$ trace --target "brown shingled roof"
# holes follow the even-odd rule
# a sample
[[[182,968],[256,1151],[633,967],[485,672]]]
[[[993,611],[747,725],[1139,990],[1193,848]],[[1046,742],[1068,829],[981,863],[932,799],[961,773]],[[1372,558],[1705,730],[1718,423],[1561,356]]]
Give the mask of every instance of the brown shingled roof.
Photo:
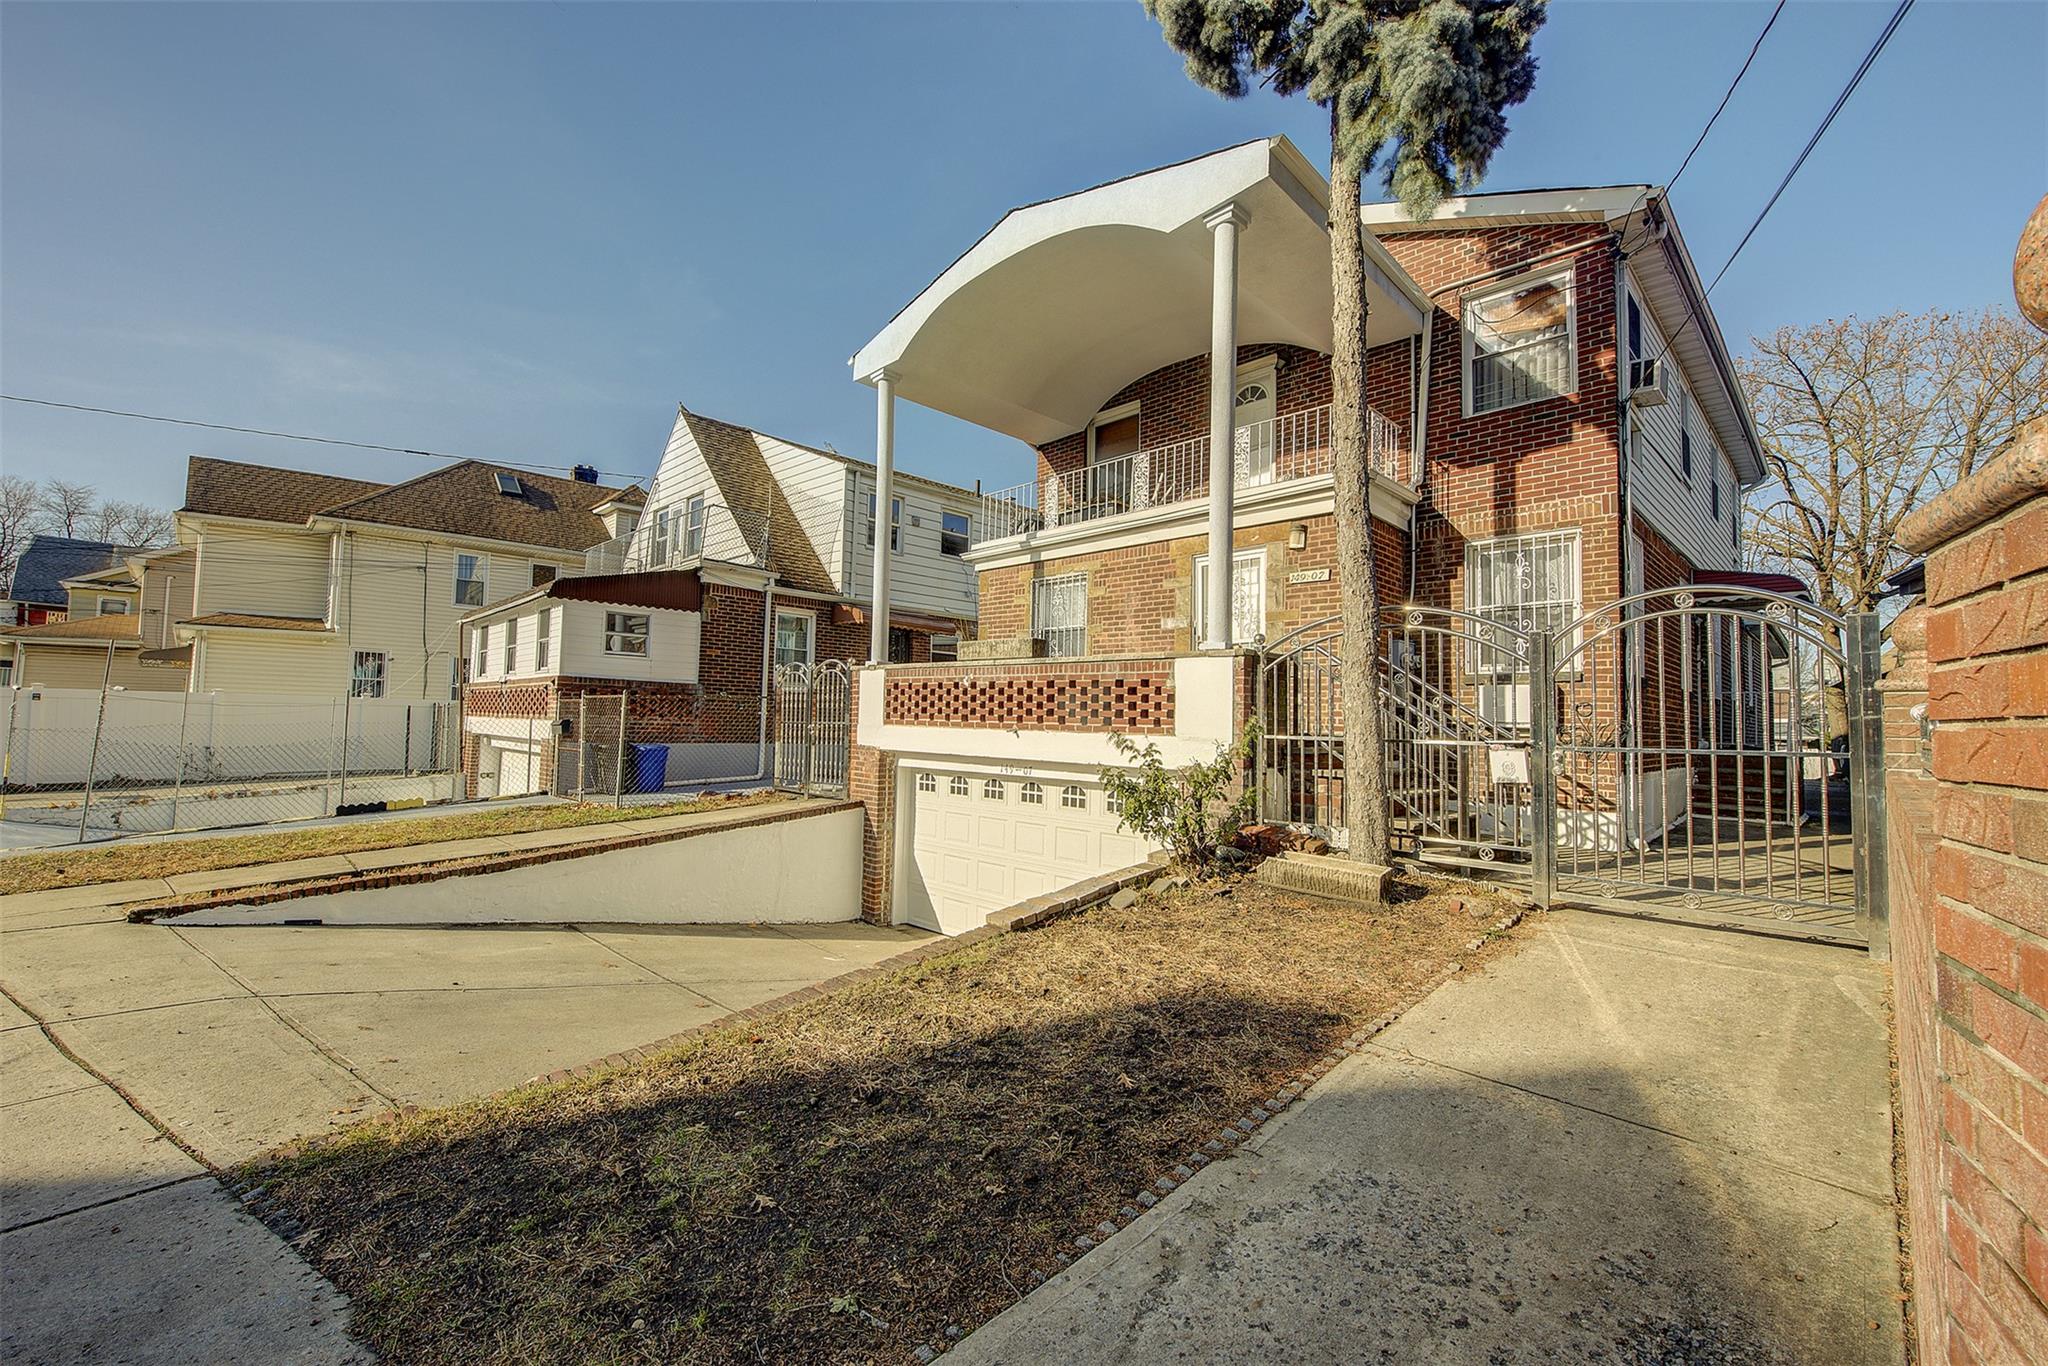
[[[836,592],[836,586],[769,468],[752,430],[692,413],[686,408],[679,411],[719,489],[725,506],[739,514],[735,520],[758,560],[761,552],[762,521],[765,514],[768,532],[769,566],[789,586],[819,592]]]
[[[465,461],[321,510],[324,516],[575,551],[581,551],[610,538],[603,521],[592,509],[622,491],[602,485],[507,469],[475,461]],[[500,473],[517,477],[522,492],[515,496],[498,491],[496,479]]]
[[[182,511],[303,525],[308,518],[326,507],[381,490],[387,486],[372,481],[195,456],[189,459],[186,495]]]
[[[8,630],[0,633],[6,639],[37,642],[58,641],[75,641],[103,643],[111,639],[118,643],[131,642],[140,645],[140,617],[132,612],[76,618]]]

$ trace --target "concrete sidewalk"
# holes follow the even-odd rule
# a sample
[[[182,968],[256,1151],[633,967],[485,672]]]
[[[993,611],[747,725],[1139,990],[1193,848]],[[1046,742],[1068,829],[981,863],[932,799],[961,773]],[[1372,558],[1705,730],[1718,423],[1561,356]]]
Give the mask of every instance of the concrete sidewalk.
[[[331,1287],[230,1198],[207,1170],[401,1104],[437,1105],[494,1092],[540,1075],[651,1042],[917,947],[929,934],[848,922],[779,926],[564,926],[460,929],[270,928],[188,930],[124,921],[116,908],[74,908],[70,923],[51,923],[47,907],[0,933],[0,1255],[5,1268],[0,1360],[46,1363],[329,1363],[360,1359],[342,1329],[345,1305]]]
[[[969,1362],[1478,1362],[1896,1363],[1902,1359],[1882,974],[1854,952],[1560,911],[1521,953],[1434,993],[1226,1161],[1217,1163],[948,1354]]]
[[[834,805],[824,799],[792,797],[770,802],[648,818],[503,835],[436,841],[213,870],[0,896],[0,932],[46,928],[124,918],[127,907],[177,896],[197,896],[263,885],[308,881],[424,864],[620,842],[655,835],[683,833],[751,823],[768,814]]]

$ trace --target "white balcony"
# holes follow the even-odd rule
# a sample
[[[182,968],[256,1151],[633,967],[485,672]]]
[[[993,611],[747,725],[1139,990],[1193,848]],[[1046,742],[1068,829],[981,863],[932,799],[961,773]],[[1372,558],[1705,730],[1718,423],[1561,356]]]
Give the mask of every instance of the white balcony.
[[[973,534],[975,544],[1207,498],[1209,478],[1209,437],[1203,436],[1125,455],[983,495]],[[1235,487],[1240,493],[1247,489],[1326,476],[1331,472],[1330,407],[1324,404],[1235,429]],[[1369,469],[1403,487],[1413,487],[1410,457],[1402,429],[1378,411],[1368,408]]]

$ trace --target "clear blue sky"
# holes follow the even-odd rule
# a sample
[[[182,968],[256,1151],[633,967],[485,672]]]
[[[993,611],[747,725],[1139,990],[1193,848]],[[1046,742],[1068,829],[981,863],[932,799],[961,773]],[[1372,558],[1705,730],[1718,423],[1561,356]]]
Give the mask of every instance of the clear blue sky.
[[[1328,154],[1319,110],[1266,96],[1229,104],[1191,85],[1135,0],[1083,4],[433,5],[5,5],[0,15],[0,378],[10,393],[506,458],[651,473],[678,403],[798,439],[871,454],[873,396],[850,380],[845,359],[1007,208],[1270,132],[1287,132],[1316,160]],[[2020,223],[2048,184],[2048,4],[1921,2],[1713,301],[1732,344],[1784,324],[1901,308],[2010,306],[2010,257]],[[1539,41],[1542,73],[1486,183],[1491,189],[1666,180],[1769,14],[1766,3],[1557,3]],[[1674,200],[1702,272],[1716,269],[1887,17],[1886,3],[1793,3]],[[419,460],[0,405],[0,467],[96,481],[105,493],[176,506],[189,452],[397,479],[418,471]],[[914,407],[899,420],[903,467],[960,482],[1026,478],[1022,447]]]

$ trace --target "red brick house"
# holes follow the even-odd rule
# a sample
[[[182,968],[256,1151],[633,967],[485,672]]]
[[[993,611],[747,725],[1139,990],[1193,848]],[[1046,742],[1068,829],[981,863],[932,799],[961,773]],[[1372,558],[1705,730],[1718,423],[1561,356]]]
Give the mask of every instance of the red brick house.
[[[1033,478],[982,498],[966,559],[980,575],[980,643],[971,662],[870,670],[861,677],[854,775],[871,813],[870,915],[959,930],[1012,901],[1127,862],[1133,850],[1095,782],[1113,729],[1147,732],[1172,756],[1205,757],[1242,726],[1260,688],[1248,650],[1332,616],[1339,582],[1329,452],[1331,309],[1324,180],[1286,138],[1264,139],[1011,212],[916,297],[852,361],[887,410],[897,395],[1020,439],[1037,451]],[[1454,198],[1424,224],[1389,206],[1366,206],[1373,555],[1381,602],[1446,610],[1478,629],[1557,629],[1643,589],[1689,584],[1703,573],[1739,583],[1739,497],[1764,474],[1748,406],[1663,192],[1647,185]],[[1688,784],[1677,766],[1591,780],[1615,836],[1642,839],[1681,818]],[[1512,727],[1530,703],[1527,678],[1468,644],[1455,657],[1474,726]],[[1603,701],[1590,724],[1637,725]],[[1227,550],[1233,571],[1213,592],[1209,566]],[[1704,685],[1741,690],[1750,664]]]

